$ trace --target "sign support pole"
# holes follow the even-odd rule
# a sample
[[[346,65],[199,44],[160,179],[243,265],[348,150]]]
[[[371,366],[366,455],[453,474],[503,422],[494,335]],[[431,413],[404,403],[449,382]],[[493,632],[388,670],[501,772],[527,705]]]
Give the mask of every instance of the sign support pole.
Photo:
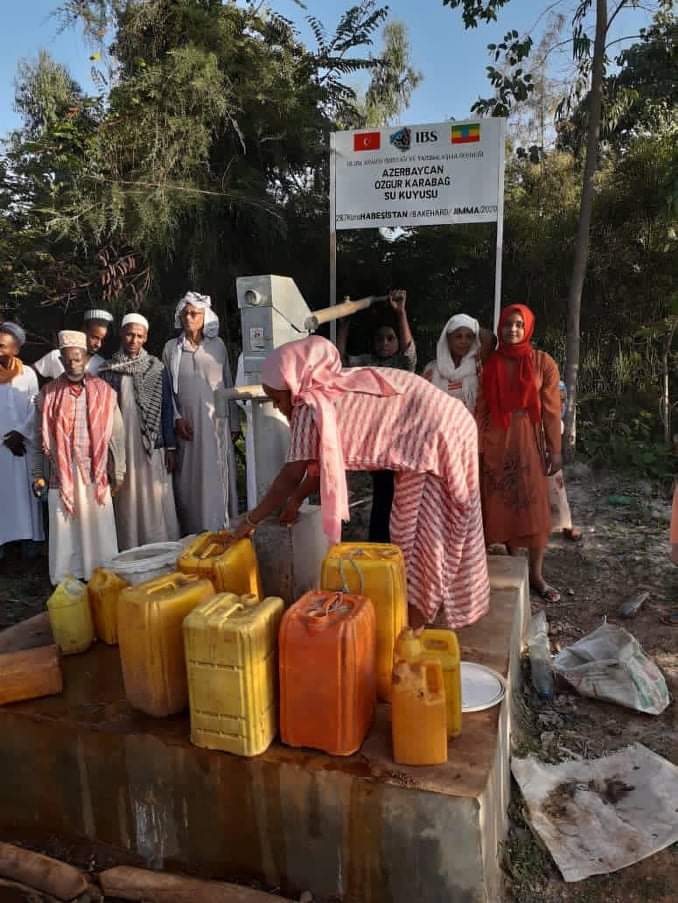
[[[495,335],[497,332],[501,309],[502,274],[503,252],[504,191],[505,142],[506,121],[502,119],[499,134],[499,153],[497,219],[495,269],[494,308],[493,322]]]
[[[336,291],[337,238],[336,227],[336,146],[334,133],[330,133],[330,167],[329,171],[330,185],[330,207],[329,211],[330,225],[329,264],[330,282],[329,289],[329,302],[331,307],[337,304]],[[336,320],[330,322],[330,339],[336,345]]]

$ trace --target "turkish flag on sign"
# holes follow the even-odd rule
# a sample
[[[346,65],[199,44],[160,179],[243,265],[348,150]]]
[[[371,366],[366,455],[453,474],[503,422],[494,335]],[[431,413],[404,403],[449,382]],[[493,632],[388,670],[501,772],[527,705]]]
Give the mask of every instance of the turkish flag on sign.
[[[380,150],[380,131],[373,131],[354,134],[354,152],[368,150]]]

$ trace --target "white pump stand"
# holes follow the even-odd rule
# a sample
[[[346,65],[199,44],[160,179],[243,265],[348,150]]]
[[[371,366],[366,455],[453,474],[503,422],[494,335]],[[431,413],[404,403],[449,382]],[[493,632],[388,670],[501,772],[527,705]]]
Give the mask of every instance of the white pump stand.
[[[245,385],[260,385],[263,361],[273,349],[285,343],[308,335],[306,324],[311,312],[292,279],[273,275],[238,278],[236,284],[238,304],[241,314],[243,346],[239,375]],[[305,504],[300,510],[297,523],[289,527],[279,523],[276,516],[269,518],[258,527],[254,537],[265,595],[278,595],[289,605],[308,589],[318,585],[322,560],[329,546],[323,532],[319,507]],[[287,421],[268,400],[244,401],[247,419],[246,449],[248,480],[248,507],[252,509],[263,496],[285,462],[289,443],[289,427]]]

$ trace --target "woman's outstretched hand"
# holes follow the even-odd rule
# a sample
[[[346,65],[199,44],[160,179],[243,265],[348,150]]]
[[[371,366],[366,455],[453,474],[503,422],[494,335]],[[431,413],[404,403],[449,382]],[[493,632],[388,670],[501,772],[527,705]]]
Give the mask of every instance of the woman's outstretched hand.
[[[248,515],[244,514],[235,524],[232,529],[233,535],[235,540],[239,540],[250,537],[254,532],[256,528],[248,519]]]

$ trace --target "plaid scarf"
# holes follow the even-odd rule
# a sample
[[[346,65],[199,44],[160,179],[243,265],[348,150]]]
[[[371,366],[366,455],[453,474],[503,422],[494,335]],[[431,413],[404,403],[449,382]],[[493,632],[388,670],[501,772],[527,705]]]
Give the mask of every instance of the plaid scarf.
[[[115,353],[109,363],[102,368],[100,372],[107,371],[132,377],[134,393],[141,423],[142,440],[147,454],[152,456],[161,427],[163,376],[163,366],[159,359],[147,353],[143,348],[137,357],[130,359],[122,349]]]
[[[68,515],[74,515],[74,485],[72,468],[73,454],[71,439],[75,415],[75,399],[70,381],[63,375],[44,386],[42,392],[43,402],[41,424],[43,451],[55,467],[59,490],[64,508]],[[86,375],[80,385],[86,394],[87,420],[91,445],[92,477],[95,488],[95,496],[98,504],[103,505],[108,484],[107,469],[108,449],[113,427],[113,418],[116,402],[115,391],[102,380]]]

